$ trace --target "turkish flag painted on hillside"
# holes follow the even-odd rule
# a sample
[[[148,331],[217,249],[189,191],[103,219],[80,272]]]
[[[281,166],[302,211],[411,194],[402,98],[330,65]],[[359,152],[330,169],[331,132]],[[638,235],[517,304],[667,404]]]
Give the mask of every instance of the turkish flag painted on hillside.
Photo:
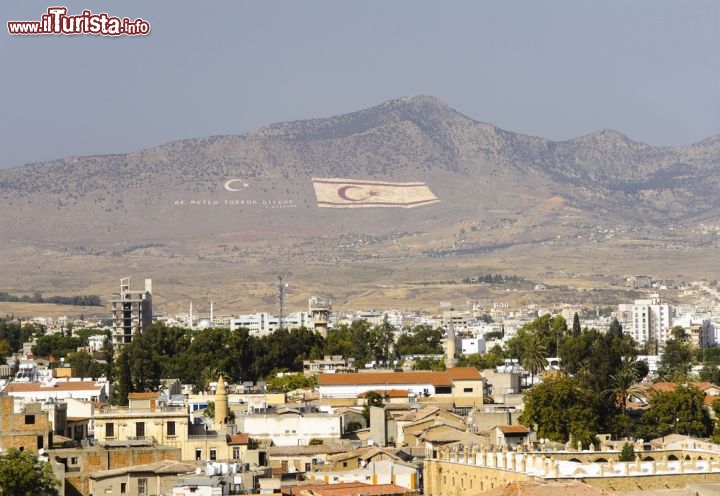
[[[334,178],[313,178],[313,184],[317,201],[319,207],[342,208],[391,207],[411,208],[436,203],[440,201],[424,182],[394,182],[374,181]]]

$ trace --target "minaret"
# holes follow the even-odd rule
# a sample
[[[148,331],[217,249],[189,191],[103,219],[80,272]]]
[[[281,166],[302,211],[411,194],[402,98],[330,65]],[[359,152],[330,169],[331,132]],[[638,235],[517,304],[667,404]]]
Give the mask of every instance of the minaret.
[[[452,320],[450,324],[447,331],[446,353],[445,362],[446,368],[451,368],[455,366],[456,341],[455,336]],[[450,318],[452,319],[452,313]]]
[[[225,387],[225,383],[221,374],[218,380],[215,395],[215,416],[214,420],[216,425],[226,424],[226,420],[228,416],[228,398]]]
[[[193,327],[193,315],[192,300],[190,300],[189,311],[189,328],[192,329]]]

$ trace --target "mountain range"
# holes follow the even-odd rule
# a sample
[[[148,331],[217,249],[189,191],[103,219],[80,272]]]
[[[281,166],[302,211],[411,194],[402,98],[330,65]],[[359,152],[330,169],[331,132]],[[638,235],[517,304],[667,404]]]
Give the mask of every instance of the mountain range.
[[[75,157],[0,170],[0,229],[4,241],[0,251],[0,273],[9,291],[75,291],[89,287],[107,293],[121,276],[151,277],[187,289],[167,291],[167,300],[192,296],[193,281],[201,281],[195,291],[215,292],[202,288],[273,280],[279,270],[304,275],[297,301],[313,292],[332,294],[347,291],[348,281],[329,273],[345,274],[370,285],[402,284],[412,280],[444,280],[485,268],[534,276],[546,270],[565,273],[615,273],[636,270],[676,273],[668,261],[689,260],[683,272],[699,277],[717,270],[710,254],[719,245],[720,228],[720,135],[688,146],[654,148],[609,129],[561,142],[514,133],[463,115],[432,96],[412,96],[389,101],[375,107],[336,117],[273,124],[245,134],[186,139],[127,154]],[[321,208],[312,181],[321,178],[390,184],[424,184],[440,201],[414,208]],[[258,301],[270,301],[271,287]],[[403,277],[398,267],[413,268]],[[223,298],[233,302],[231,289]]]

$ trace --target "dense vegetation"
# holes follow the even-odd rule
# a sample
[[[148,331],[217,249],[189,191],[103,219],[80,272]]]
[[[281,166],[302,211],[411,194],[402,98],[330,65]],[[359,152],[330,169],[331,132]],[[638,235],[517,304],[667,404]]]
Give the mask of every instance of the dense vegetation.
[[[221,374],[231,382],[254,381],[271,378],[279,371],[302,371],[302,361],[334,354],[354,358],[357,366],[361,367],[370,362],[393,364],[401,352],[408,354],[442,354],[441,337],[443,331],[420,325],[399,338],[399,346],[394,346],[393,328],[387,322],[375,327],[364,321],[356,321],[349,325],[341,325],[329,331],[326,339],[309,329],[282,329],[260,337],[252,336],[244,329],[233,331],[221,328],[192,330],[155,324],[145,332],[136,336],[131,344],[125,347],[118,357],[115,371],[118,382],[118,401],[123,404],[129,392],[157,390],[162,378],[177,378],[201,391]],[[271,381],[268,385],[284,391],[289,387],[287,381]]]
[[[562,318],[547,315],[539,318],[524,327],[508,342],[504,351],[518,357],[526,370],[537,371],[548,356],[560,356],[558,375],[530,388],[525,398],[525,409],[519,420],[526,425],[538,428],[538,437],[560,442],[581,442],[585,446],[598,443],[596,436],[599,432],[610,433],[616,437],[634,437],[648,439],[675,433],[706,437],[714,433],[708,410],[703,406],[704,392],[689,384],[690,361],[704,354],[704,361],[708,364],[706,376],[717,376],[718,352],[697,353],[692,348],[682,328],[674,328],[665,348],[655,380],[675,381],[681,384],[673,390],[662,392],[640,384],[648,373],[647,363],[638,360],[639,350],[632,338],[623,332],[618,322],[614,320],[606,332],[590,329],[568,328]],[[627,403],[630,398],[646,397],[649,403],[647,410],[638,409],[628,410]]]
[[[53,296],[45,297],[39,292],[35,292],[32,296],[28,295],[24,295],[20,296],[12,295],[6,292],[0,292],[0,302],[7,302],[40,303],[46,303],[63,305],[86,306],[102,306],[101,298],[97,295]]]

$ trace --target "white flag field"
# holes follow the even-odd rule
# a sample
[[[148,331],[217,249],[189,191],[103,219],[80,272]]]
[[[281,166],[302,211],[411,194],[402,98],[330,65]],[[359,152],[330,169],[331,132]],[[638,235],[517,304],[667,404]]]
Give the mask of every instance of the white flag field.
[[[360,180],[336,178],[314,178],[312,179],[317,202],[319,207],[337,208],[356,208],[391,207],[410,208],[432,204],[440,201],[424,182],[393,182]]]

